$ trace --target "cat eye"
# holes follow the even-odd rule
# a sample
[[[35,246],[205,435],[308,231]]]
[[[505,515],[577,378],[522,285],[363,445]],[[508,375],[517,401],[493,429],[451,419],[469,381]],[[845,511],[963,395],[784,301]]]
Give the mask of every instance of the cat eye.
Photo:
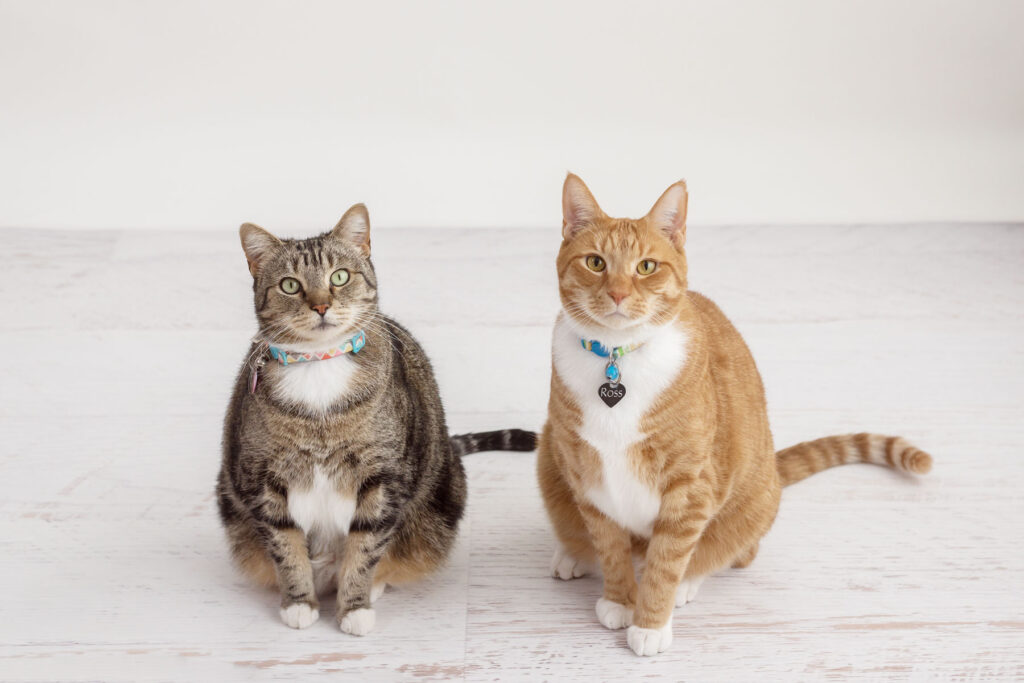
[[[642,275],[648,275],[652,273],[656,270],[657,266],[657,262],[649,259],[644,259],[638,264],[637,268],[637,272]]]
[[[332,272],[330,279],[332,285],[340,287],[346,284],[350,280],[350,275],[348,271],[344,269],[340,269]]]
[[[283,292],[290,295],[298,292],[301,288],[299,281],[294,278],[286,277],[280,281],[280,287]]]
[[[604,259],[596,255],[591,255],[586,257],[585,262],[589,269],[595,272],[600,272],[604,270],[606,265]]]

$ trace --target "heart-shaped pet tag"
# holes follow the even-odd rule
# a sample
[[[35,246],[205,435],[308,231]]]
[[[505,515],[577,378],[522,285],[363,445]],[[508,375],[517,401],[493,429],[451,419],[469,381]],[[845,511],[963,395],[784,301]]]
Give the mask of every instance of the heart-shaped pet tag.
[[[620,383],[613,384],[609,382],[601,385],[598,392],[599,397],[603,400],[608,407],[613,407],[626,395],[626,389],[624,385]]]

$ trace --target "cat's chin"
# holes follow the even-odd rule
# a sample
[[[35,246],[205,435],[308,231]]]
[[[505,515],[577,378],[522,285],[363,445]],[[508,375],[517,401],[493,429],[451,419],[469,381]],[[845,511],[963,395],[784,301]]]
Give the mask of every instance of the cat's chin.
[[[616,311],[606,315],[600,320],[599,325],[614,330],[626,330],[632,328],[641,326],[644,322],[643,320],[636,320],[620,312]]]
[[[314,330],[311,335],[310,344],[317,344],[322,348],[326,346],[335,346],[340,345],[349,340],[359,331],[345,326],[331,326],[333,327]]]
[[[331,324],[323,327],[317,326],[302,332],[302,338],[280,343],[280,346],[284,347],[291,351],[302,352],[318,352],[336,346],[340,346],[353,337],[360,330],[350,325]]]

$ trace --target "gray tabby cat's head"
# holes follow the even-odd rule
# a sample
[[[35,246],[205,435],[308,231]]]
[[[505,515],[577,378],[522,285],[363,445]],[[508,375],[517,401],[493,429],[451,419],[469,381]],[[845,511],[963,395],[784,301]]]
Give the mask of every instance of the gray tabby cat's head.
[[[331,231],[305,240],[279,239],[261,227],[248,223],[241,225],[240,237],[254,282],[254,303],[262,337],[273,343],[288,343],[313,349],[339,343],[367,324],[377,310],[377,285],[375,273],[370,258],[370,231],[368,214],[365,205],[357,204],[348,210]]]

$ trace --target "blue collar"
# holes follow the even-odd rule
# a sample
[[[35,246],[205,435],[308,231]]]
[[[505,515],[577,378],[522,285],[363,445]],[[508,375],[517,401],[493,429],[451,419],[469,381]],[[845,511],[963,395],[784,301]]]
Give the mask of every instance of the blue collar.
[[[613,384],[617,384],[621,378],[621,374],[617,364],[617,360],[627,354],[638,349],[644,344],[640,343],[608,348],[596,340],[588,340],[581,338],[581,344],[584,349],[589,351],[600,357],[609,359],[605,369],[605,377]]]
[[[583,348],[601,357],[605,358],[618,359],[630,352],[635,351],[643,345],[642,343],[614,347],[610,349],[602,344],[597,340],[580,339]]]

